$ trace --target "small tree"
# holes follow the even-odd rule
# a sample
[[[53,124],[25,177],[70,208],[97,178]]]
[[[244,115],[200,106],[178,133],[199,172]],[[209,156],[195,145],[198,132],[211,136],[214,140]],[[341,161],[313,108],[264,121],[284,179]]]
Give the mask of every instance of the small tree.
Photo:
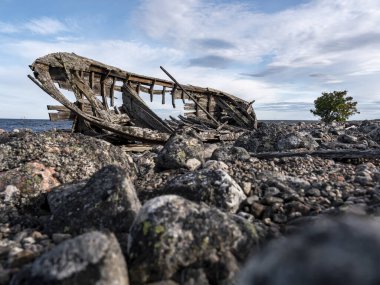
[[[342,122],[346,121],[350,116],[356,113],[359,113],[356,108],[357,102],[351,100],[354,100],[351,96],[346,97],[348,91],[334,91],[331,93],[323,92],[321,96],[317,98],[314,102],[315,110],[309,110],[316,116],[320,116],[322,121],[328,123],[335,121]]]

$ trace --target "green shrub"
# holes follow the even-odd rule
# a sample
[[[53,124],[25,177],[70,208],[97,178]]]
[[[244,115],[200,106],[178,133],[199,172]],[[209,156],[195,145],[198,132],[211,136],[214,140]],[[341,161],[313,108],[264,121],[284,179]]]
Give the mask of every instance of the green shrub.
[[[347,91],[334,91],[329,93],[325,92],[322,93],[322,96],[318,97],[314,102],[315,110],[310,110],[315,116],[319,116],[323,122],[329,123],[334,121],[343,122],[347,120],[350,116],[356,113],[359,113],[356,108],[357,102],[353,101],[353,97],[347,96]]]

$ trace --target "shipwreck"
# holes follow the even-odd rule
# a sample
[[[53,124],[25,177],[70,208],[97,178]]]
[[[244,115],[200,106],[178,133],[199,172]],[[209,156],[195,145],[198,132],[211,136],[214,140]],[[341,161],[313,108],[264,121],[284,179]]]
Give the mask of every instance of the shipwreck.
[[[180,84],[162,67],[161,68],[169,77],[172,81],[136,74],[71,53],[53,53],[37,59],[30,66],[34,76],[28,75],[29,79],[62,105],[48,105],[47,109],[54,112],[49,113],[50,120],[73,120],[72,131],[98,136],[102,136],[124,143],[164,143],[178,128],[187,127],[192,128],[204,142],[234,140],[243,132],[257,128],[257,120],[252,105],[254,101],[248,102],[225,92],[214,89]],[[155,95],[160,97],[162,104],[171,104],[174,109],[179,99],[183,101],[184,114],[176,118],[162,119],[151,109],[141,97],[141,93],[146,93],[152,102]],[[72,92],[75,99],[70,101],[60,89]],[[116,99],[122,97],[122,103],[117,106]]]

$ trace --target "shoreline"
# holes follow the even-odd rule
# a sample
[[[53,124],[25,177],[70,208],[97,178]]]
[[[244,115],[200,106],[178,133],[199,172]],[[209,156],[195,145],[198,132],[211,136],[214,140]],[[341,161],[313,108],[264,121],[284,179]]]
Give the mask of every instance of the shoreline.
[[[49,278],[61,278],[48,275],[56,271],[54,262],[74,250],[86,239],[106,245],[118,258],[112,265],[120,271],[112,276],[98,276],[99,280],[123,280],[133,284],[146,284],[160,281],[180,284],[180,275],[196,282],[227,283],[235,282],[251,258],[266,258],[266,244],[282,240],[291,233],[298,232],[304,235],[304,226],[313,224],[316,219],[354,215],[364,218],[376,218],[380,212],[380,157],[351,158],[310,156],[259,158],[259,154],[271,152],[290,153],[318,151],[376,151],[380,149],[380,120],[328,124],[301,122],[297,124],[259,124],[258,130],[244,134],[234,142],[204,144],[190,132],[177,133],[163,146],[155,146],[151,151],[137,152],[126,152],[124,146],[116,146],[100,139],[59,131],[37,132],[5,132],[0,135],[0,197],[1,201],[0,230],[0,280],[19,282],[26,279],[44,283]],[[109,263],[94,264],[97,272],[112,271]],[[81,249],[82,258],[98,254],[97,248]],[[86,268],[77,268],[78,272],[65,278],[74,278],[76,274],[85,274]],[[46,262],[53,266],[38,270],[38,265]],[[35,267],[34,275],[28,270]],[[76,260],[67,260],[72,265]]]

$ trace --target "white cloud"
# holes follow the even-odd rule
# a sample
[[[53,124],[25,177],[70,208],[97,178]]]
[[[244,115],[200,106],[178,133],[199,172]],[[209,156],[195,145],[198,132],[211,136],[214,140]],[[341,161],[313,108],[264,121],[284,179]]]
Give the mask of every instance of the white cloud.
[[[3,22],[0,21],[0,33],[11,34],[11,33],[15,33],[19,31],[17,27],[16,26],[9,23]]]
[[[51,35],[56,34],[60,32],[68,31],[68,29],[65,24],[60,21],[59,20],[47,17],[41,17],[43,18],[34,19],[25,24],[25,28],[37,34],[44,35]]]
[[[143,0],[139,10],[135,16],[143,24],[140,28],[151,38],[185,51],[188,56],[187,60],[202,67],[202,59],[205,66],[211,67],[203,69],[203,74],[207,74],[203,81],[213,82],[212,78],[219,73],[223,74],[216,83],[231,92],[246,98],[253,96],[257,98],[257,102],[293,101],[298,98],[312,102],[322,91],[341,90],[347,89],[356,100],[363,103],[363,108],[367,108],[369,100],[380,100],[380,81],[371,78],[380,74],[380,33],[378,29],[380,25],[380,0],[313,0],[308,3],[270,14],[265,14],[256,11],[247,5],[235,2],[226,4],[201,0],[189,0],[174,4],[171,0],[155,1]],[[220,42],[223,47],[218,49],[211,47],[194,45],[199,39]],[[222,72],[215,69],[233,61],[242,63],[230,67]],[[231,79],[237,79],[236,73],[253,75],[247,77],[247,82],[239,78],[230,85]],[[366,115],[380,117],[380,111],[363,112],[361,119]],[[219,59],[221,64],[214,64],[211,59]],[[307,117],[308,110],[297,114]],[[309,76],[318,73],[324,76]],[[164,11],[157,14],[153,11]]]
[[[359,102],[359,108],[368,109],[372,101],[380,101],[380,83],[377,78],[380,72],[380,44],[378,28],[380,24],[380,2],[376,0],[316,0],[287,10],[269,14],[257,12],[248,5],[240,2],[221,3],[225,1],[187,0],[179,1],[165,0],[143,0],[134,17],[135,28],[142,30],[151,41],[109,40],[106,35],[100,41],[91,40],[68,33],[67,21],[63,22],[50,18],[42,18],[29,21],[25,27],[39,35],[55,35],[55,41],[31,40],[17,40],[12,43],[0,44],[0,52],[19,57],[27,73],[27,66],[36,58],[52,52],[64,51],[76,53],[133,72],[165,78],[158,65],[163,65],[182,83],[211,87],[225,91],[248,100],[255,99],[257,106],[279,102],[290,102],[311,103],[322,91],[341,90],[347,89],[350,95]],[[312,118],[308,109],[291,112],[295,108],[295,104],[289,104],[289,110],[285,113],[258,108],[258,115],[260,119]],[[363,111],[357,118],[380,118],[380,110]],[[45,106],[44,98],[38,96],[38,104]]]

